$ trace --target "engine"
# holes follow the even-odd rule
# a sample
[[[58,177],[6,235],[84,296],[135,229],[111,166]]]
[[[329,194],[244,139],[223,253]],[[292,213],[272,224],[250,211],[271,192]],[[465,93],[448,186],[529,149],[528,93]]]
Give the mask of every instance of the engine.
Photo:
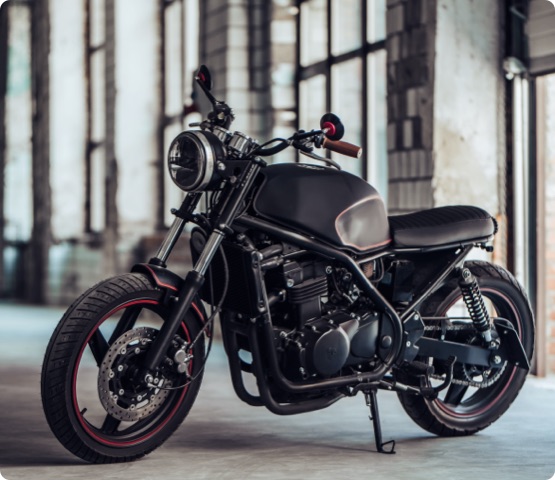
[[[356,371],[368,371],[386,357],[393,342],[391,324],[388,316],[376,312],[372,303],[364,297],[349,272],[343,267],[310,255],[295,247],[269,241],[265,238],[253,242],[243,234],[233,242],[224,241],[225,266],[231,273],[233,281],[229,283],[223,302],[223,308],[236,314],[242,320],[259,316],[262,298],[262,291],[253,271],[261,271],[263,275],[275,333],[277,351],[283,374],[291,380],[300,380],[315,376],[327,378],[336,374],[345,367],[356,366]],[[223,275],[212,276],[208,273],[201,299],[212,303],[223,296]],[[192,231],[191,244],[194,259],[198,256],[205,242],[204,236],[197,231]],[[379,266],[368,264],[362,268],[372,282],[383,274]],[[216,272],[224,271],[224,264],[217,254],[212,269]],[[239,342],[242,349],[249,351],[247,340],[243,337]]]
[[[347,272],[320,261],[295,262],[285,262],[277,277],[270,277],[270,284],[286,286],[286,300],[275,308],[272,316],[281,347],[281,365],[283,373],[292,380],[305,379],[311,376],[328,377],[338,373],[342,368],[353,365],[360,369],[368,369],[369,363],[383,356],[389,344],[387,339],[379,341],[383,329],[380,315],[367,308],[362,308],[361,302],[356,302],[359,293]]]

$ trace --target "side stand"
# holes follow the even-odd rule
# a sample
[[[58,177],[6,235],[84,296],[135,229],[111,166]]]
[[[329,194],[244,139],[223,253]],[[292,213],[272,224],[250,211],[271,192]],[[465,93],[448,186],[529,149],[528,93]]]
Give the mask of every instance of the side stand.
[[[370,415],[369,417],[373,424],[373,428],[377,452],[387,454],[395,454],[394,447],[395,449],[395,440],[387,441],[389,442],[382,443],[382,433],[377,400],[377,389],[371,389],[364,392],[367,406],[370,408]],[[383,448],[388,445],[392,445],[388,450]]]

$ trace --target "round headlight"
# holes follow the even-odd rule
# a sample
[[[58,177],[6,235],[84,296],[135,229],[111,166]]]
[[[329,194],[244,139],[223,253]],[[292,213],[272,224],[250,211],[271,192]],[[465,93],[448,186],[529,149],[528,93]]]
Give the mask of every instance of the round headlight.
[[[197,130],[183,132],[174,139],[170,146],[168,156],[168,167],[171,178],[179,188],[187,192],[208,190],[219,185],[221,178],[216,167],[217,163],[225,159],[225,152],[222,142],[211,132]]]

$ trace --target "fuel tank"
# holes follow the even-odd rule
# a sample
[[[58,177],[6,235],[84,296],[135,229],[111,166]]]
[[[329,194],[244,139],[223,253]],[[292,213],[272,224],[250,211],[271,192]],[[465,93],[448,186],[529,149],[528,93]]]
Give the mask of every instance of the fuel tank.
[[[376,190],[363,180],[349,173],[323,166],[304,164],[278,164],[266,167],[262,172],[263,180],[253,202],[253,208],[259,216],[278,223],[290,229],[309,235],[338,247],[360,252],[366,252],[385,247],[391,241],[389,225],[384,203]]]

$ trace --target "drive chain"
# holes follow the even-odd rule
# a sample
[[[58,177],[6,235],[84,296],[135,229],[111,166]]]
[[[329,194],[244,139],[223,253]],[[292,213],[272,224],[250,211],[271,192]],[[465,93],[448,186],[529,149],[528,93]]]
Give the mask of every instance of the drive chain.
[[[471,380],[465,380],[453,378],[451,382],[452,384],[476,388],[487,388],[494,384],[498,379],[505,369],[507,363],[505,363],[501,368],[494,372],[491,377],[487,377],[483,380],[479,382]],[[427,325],[423,328],[426,332],[435,331],[441,332],[456,331],[462,331],[467,330],[470,332],[476,332],[472,323],[466,324],[450,324],[446,326],[434,325]],[[432,379],[443,381],[445,376],[434,374],[428,376]]]

